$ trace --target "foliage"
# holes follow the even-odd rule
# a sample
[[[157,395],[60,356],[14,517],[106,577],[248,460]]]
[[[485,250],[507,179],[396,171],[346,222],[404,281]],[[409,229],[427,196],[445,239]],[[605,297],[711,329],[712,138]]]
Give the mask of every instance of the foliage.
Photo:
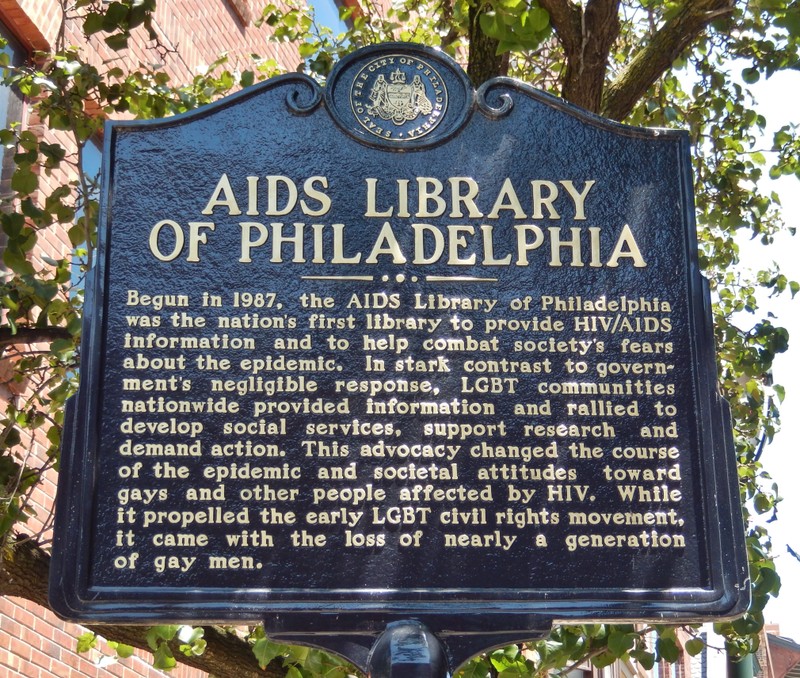
[[[323,676],[327,678],[346,678],[356,672],[354,668],[342,660],[322,651],[303,646],[294,646],[275,643],[268,638],[261,627],[256,627],[248,637],[252,644],[252,650],[261,668],[265,668],[272,662],[277,661],[286,671],[287,678],[306,678],[310,676]]]
[[[693,139],[701,264],[712,288],[721,388],[732,407],[753,588],[753,606],[742,620],[717,625],[734,657],[757,650],[765,603],[780,590],[766,530],[754,522],[754,515],[775,513],[780,497],[759,461],[760,451],[777,431],[783,390],[772,378],[772,359],[788,347],[788,333],[758,310],[764,294],[797,294],[800,285],[775,268],[750,274],[739,266],[739,243],[750,237],[768,246],[784,225],[777,196],[763,193],[763,176],[800,175],[800,139],[793,125],[777,131],[768,149],[758,147],[767,122],[747,87],[781,69],[797,67],[800,32],[800,6],[787,0],[700,0],[710,9],[678,58],[652,76],[625,115],[629,124],[686,128]],[[278,72],[274,61],[255,57],[251,71],[231,73],[224,56],[188,82],[175,85],[159,65],[99,68],[75,48],[63,44],[28,67],[12,68],[2,54],[5,82],[24,94],[49,132],[43,136],[17,127],[0,131],[0,142],[14,158],[10,193],[2,198],[0,224],[7,239],[0,302],[4,311],[0,336],[12,396],[0,418],[0,532],[4,541],[30,517],[32,493],[46,471],[57,464],[65,402],[75,391],[80,359],[81,278],[90,269],[96,236],[98,179],[81,172],[83,148],[99,131],[105,116],[162,117],[190,110]],[[268,4],[260,20],[272,28],[272,40],[296,44],[302,60],[299,68],[323,80],[338,58],[356,47],[387,40],[423,41],[461,59],[479,58],[469,51],[470,38],[481,32],[504,58],[506,72],[558,94],[577,58],[569,48],[569,13],[582,12],[584,20],[600,2],[590,0],[584,8],[557,0],[402,0],[384,9],[369,0],[341,12],[350,29],[337,36],[301,4]],[[596,624],[556,626],[549,638],[525,646],[504,648],[473,660],[463,671],[469,677],[536,675],[590,661],[600,668],[619,658],[632,658],[648,669],[657,661],[676,662],[682,646],[690,654],[701,652],[704,642],[688,629],[690,641],[679,641],[674,627]],[[638,61],[694,3],[688,0],[613,2],[619,17],[603,72],[601,111],[609,110],[611,93],[630,84]],[[155,37],[151,18],[156,0],[129,0],[107,3],[79,0],[65,14],[65,21],[80,21],[85,33],[103,40],[112,50],[123,50],[136,29]],[[313,675],[342,676],[353,671],[325,653],[271,643],[257,627],[247,638],[261,667],[277,662],[293,678]],[[179,654],[198,655],[205,649],[202,628],[164,626],[152,628],[146,637],[158,668],[172,668]],[[38,255],[37,244],[54,232],[66,233],[72,249],[55,258]],[[91,633],[78,639],[79,650],[92,649],[96,638]],[[78,179],[65,183],[53,182],[64,169]],[[44,463],[36,462],[35,446],[45,444]],[[129,645],[112,645],[121,658],[129,653]]]

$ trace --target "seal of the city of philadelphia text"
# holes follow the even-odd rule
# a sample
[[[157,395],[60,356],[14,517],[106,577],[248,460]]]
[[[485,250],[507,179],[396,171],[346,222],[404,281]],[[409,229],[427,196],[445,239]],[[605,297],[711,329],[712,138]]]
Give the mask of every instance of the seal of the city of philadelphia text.
[[[375,58],[362,67],[353,81],[350,92],[351,107],[359,123],[366,131],[375,136],[396,141],[412,141],[428,134],[435,129],[442,120],[447,107],[448,98],[445,83],[438,71],[429,63],[414,56],[396,54]]]

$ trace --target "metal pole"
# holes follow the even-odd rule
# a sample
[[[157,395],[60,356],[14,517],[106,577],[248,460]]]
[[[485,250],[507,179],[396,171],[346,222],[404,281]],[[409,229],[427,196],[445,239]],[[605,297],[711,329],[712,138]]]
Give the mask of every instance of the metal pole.
[[[450,672],[445,651],[437,637],[424,625],[417,621],[409,620],[390,623],[373,645],[368,658],[367,666],[369,678],[449,678]]]
[[[753,662],[752,655],[748,654],[740,660],[736,661],[729,657],[727,660],[727,678],[753,678],[754,674],[753,667]]]

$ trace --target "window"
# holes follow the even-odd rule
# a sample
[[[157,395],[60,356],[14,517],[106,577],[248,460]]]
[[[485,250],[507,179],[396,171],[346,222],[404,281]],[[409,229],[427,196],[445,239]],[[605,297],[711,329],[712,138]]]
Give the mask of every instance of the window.
[[[23,109],[23,98],[20,92],[10,87],[0,84],[0,129],[6,129],[21,121]],[[0,49],[4,64],[11,66],[22,65],[28,55],[4,24],[0,23],[0,37],[5,43]],[[3,149],[0,164],[0,209],[10,209],[3,199],[11,195],[11,178],[14,169],[13,164],[14,148]],[[7,237],[4,231],[0,230],[0,254],[5,248]],[[5,266],[0,259],[0,270],[5,270]],[[6,69],[2,68],[0,72],[5,75]]]
[[[0,128],[8,128],[22,120],[23,100],[21,93],[10,87],[0,85]],[[0,52],[8,65],[15,66],[21,65],[28,55],[6,27],[0,22],[0,37],[5,43]],[[0,173],[0,195],[6,196],[10,190],[10,178],[13,171],[13,149],[6,149],[3,155]]]

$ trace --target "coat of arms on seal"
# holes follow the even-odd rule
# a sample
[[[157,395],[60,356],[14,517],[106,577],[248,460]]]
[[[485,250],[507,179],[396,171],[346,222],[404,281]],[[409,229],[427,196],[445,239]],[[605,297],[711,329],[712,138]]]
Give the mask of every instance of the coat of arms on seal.
[[[389,55],[371,61],[360,70],[354,79],[351,90],[351,106],[360,125],[375,136],[396,141],[411,141],[430,133],[441,121],[447,106],[447,93],[443,79],[432,65],[416,57],[408,55]]]
[[[414,75],[411,83],[406,83],[406,74],[398,68],[390,74],[391,83],[387,83],[383,75],[378,76],[369,94],[369,98],[372,104],[367,107],[367,112],[386,120],[391,120],[398,125],[413,120],[421,114],[426,115],[430,114],[433,109],[432,103],[425,93],[425,88],[419,75]]]

